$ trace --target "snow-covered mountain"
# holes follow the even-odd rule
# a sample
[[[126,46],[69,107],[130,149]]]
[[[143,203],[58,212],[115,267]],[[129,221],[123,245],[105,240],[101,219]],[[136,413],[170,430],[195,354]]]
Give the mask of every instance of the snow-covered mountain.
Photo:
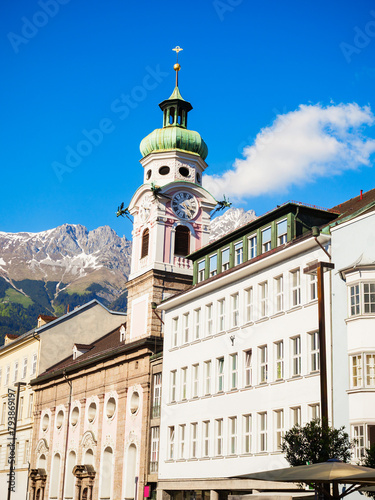
[[[214,218],[211,222],[211,229],[210,242],[214,241],[236,229],[248,223],[256,218],[256,215],[254,210],[245,211],[244,209],[234,208],[230,208],[223,214]]]

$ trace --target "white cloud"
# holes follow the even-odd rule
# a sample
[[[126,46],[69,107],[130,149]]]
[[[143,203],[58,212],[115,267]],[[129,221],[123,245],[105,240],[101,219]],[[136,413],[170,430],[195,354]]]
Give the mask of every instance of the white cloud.
[[[238,200],[246,197],[283,191],[293,185],[304,185],[320,177],[329,177],[350,169],[355,169],[363,165],[370,165],[370,155],[375,152],[375,140],[364,135],[364,127],[375,124],[375,116],[367,106],[361,108],[357,103],[326,106],[316,105],[302,105],[295,111],[277,116],[272,125],[261,130],[256,137],[253,145],[244,147],[242,159],[236,159],[232,168],[221,175],[205,175],[203,185],[218,199],[222,199],[224,194]]]

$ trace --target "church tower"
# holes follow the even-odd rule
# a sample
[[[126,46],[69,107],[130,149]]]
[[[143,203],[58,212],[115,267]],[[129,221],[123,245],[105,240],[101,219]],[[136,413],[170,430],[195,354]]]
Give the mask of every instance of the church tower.
[[[158,304],[164,299],[184,289],[192,283],[192,264],[186,257],[209,242],[210,213],[218,203],[202,186],[202,175],[207,166],[205,160],[208,153],[207,147],[200,134],[187,128],[188,115],[193,106],[182,98],[178,85],[178,73],[181,66],[177,63],[174,67],[176,74],[176,85],[171,96],[159,104],[163,115],[163,127],[155,130],[143,139],[140,145],[142,157],[140,161],[144,171],[144,182],[134,194],[128,208],[129,212],[134,218],[131,273],[128,284],[128,305],[127,336],[130,341],[140,337],[161,334],[161,323],[152,307],[154,303]],[[176,52],[183,49],[176,47]]]

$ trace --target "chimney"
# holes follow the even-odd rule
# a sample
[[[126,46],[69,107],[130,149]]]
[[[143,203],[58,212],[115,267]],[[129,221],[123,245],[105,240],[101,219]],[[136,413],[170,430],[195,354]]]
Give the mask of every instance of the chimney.
[[[40,314],[38,317],[37,322],[37,328],[39,328],[52,321],[56,319],[57,319],[57,317]]]
[[[363,198],[363,191],[361,188],[360,193],[360,200],[364,199]]]

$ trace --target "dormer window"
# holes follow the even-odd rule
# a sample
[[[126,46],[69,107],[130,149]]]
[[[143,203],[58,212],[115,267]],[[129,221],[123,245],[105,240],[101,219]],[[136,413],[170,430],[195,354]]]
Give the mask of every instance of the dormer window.
[[[126,331],[125,327],[123,324],[120,329],[120,342],[124,342],[125,341]]]
[[[73,349],[73,360],[77,359],[78,357],[87,352],[91,349],[92,346],[91,345],[81,344],[74,344]]]

